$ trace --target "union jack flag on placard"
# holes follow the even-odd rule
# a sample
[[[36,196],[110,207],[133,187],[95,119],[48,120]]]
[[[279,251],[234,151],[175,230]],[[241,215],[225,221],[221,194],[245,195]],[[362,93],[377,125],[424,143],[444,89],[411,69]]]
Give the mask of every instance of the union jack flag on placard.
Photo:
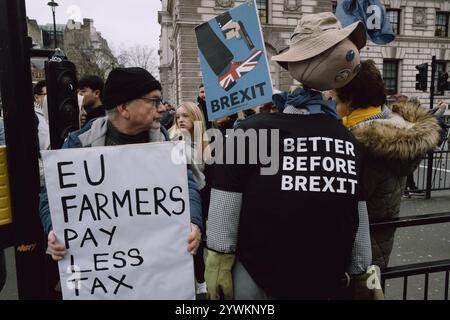
[[[258,63],[262,52],[261,50],[257,50],[250,55],[246,60],[238,62],[232,62],[230,65],[230,69],[223,75],[219,77],[219,82],[222,87],[227,91],[235,85],[237,80],[255,68]]]
[[[205,100],[208,121],[214,121],[263,104],[272,100],[273,89],[270,71],[266,53],[264,39],[255,0],[244,0],[242,4],[222,13],[215,17],[195,27],[202,80],[205,90]],[[188,83],[192,86],[196,83]]]

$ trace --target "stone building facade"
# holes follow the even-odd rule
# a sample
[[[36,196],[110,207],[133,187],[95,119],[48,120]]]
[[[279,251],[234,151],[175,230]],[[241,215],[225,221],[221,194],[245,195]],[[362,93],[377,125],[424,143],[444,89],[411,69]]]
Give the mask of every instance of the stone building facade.
[[[69,59],[75,63],[80,74],[97,74],[105,79],[109,73],[113,68],[118,66],[118,62],[116,58],[109,47],[107,42],[95,28],[93,20],[84,18],[82,23],[69,20],[64,31],[64,39],[65,51]]]
[[[27,18],[27,24],[28,36],[32,38],[33,44],[40,48],[43,48],[43,39],[41,27],[38,24],[36,20]]]
[[[70,19],[66,25],[56,24],[57,36],[57,46],[65,52],[69,60],[75,63],[77,70],[80,75],[89,74],[95,74],[104,77],[106,77],[110,70],[118,65],[117,59],[112,53],[107,42],[95,28],[93,19],[83,19],[83,22],[76,22]],[[27,19],[28,34],[32,39],[33,44],[38,48],[54,48],[53,24],[43,25],[39,25],[36,20]],[[32,59],[32,68],[33,82],[42,79],[44,64],[42,59]]]
[[[397,36],[396,40],[387,45],[376,45],[369,41],[367,46],[361,52],[363,59],[373,59],[382,72],[389,93],[401,93],[410,96],[418,96],[424,104],[428,104],[429,93],[415,90],[416,65],[428,62],[430,66],[428,86],[430,85],[431,71],[431,56],[436,55],[438,71],[450,71],[450,32],[449,28],[450,12],[450,1],[444,0],[413,1],[407,0],[382,0]],[[191,101],[196,98],[198,86],[202,81],[195,36],[194,27],[244,2],[243,0],[162,0],[162,8],[158,16],[161,25],[160,48],[160,75],[165,99],[176,104],[182,101]],[[289,45],[289,38],[302,14],[335,11],[336,1],[330,0],[256,0],[258,8],[274,87],[281,90],[290,90],[295,84],[287,72],[271,61],[271,57]],[[450,103],[450,91],[437,93],[437,97]]]

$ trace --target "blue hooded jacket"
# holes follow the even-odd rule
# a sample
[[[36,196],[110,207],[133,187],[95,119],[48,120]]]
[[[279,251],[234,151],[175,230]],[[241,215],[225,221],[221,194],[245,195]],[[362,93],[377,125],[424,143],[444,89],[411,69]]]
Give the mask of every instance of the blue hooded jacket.
[[[345,27],[357,21],[361,21],[365,26],[369,37],[371,41],[377,44],[383,45],[391,42],[396,38],[389,20],[386,14],[384,6],[381,4],[380,0],[342,0],[338,2],[335,15],[343,27]]]

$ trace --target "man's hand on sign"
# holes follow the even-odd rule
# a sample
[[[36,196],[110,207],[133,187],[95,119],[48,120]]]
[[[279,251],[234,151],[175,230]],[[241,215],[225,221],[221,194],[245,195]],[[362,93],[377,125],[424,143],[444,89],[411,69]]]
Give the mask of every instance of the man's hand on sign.
[[[443,111],[447,110],[448,106],[448,104],[447,104],[442,100],[438,100],[437,105],[439,108],[445,110]]]
[[[223,31],[225,32],[226,39],[228,40],[234,38],[240,38],[239,30],[241,29],[239,23],[234,21],[232,21],[227,24],[226,25],[224,29],[223,27]]]
[[[48,234],[48,248],[53,260],[55,261],[59,261],[63,259],[66,253],[65,248],[57,238],[53,230]]]
[[[217,120],[217,124],[220,125],[224,125],[228,123],[231,119],[231,118],[227,116],[228,117],[221,118]]]
[[[200,229],[197,225],[191,223],[191,232],[188,238],[188,253],[189,251],[192,256],[196,255],[198,249],[201,242],[201,234],[202,236]]]

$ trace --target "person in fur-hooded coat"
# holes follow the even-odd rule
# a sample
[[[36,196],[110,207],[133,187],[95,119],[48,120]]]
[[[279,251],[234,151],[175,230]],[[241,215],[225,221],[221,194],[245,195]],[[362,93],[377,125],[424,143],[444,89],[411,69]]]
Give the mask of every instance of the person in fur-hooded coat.
[[[372,60],[362,61],[362,68],[360,72],[346,87],[334,90],[338,101],[338,111],[343,118],[344,125],[348,127],[362,146],[366,157],[363,172],[363,188],[368,210],[370,223],[388,220],[398,217],[400,209],[400,203],[406,181],[406,176],[414,172],[424,155],[435,148],[439,140],[439,127],[436,120],[431,113],[416,102],[409,101],[392,104],[392,110],[382,104],[386,99],[382,77]],[[389,258],[393,245],[395,228],[383,228],[371,232],[373,263],[384,269],[388,266]]]

